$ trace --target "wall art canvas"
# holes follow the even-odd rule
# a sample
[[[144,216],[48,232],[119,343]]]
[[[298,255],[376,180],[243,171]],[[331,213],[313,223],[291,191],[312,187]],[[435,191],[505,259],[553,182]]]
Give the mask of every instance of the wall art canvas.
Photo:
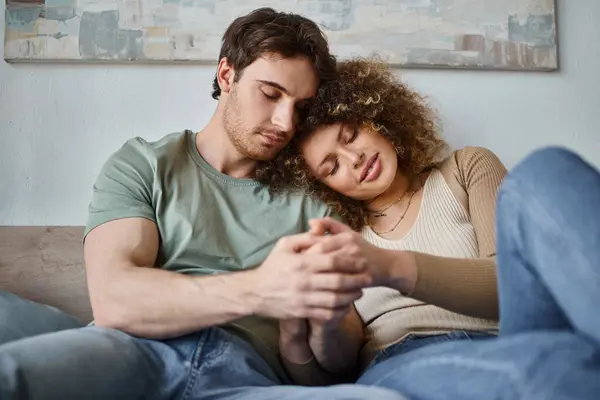
[[[477,68],[487,69],[554,70],[558,68],[555,0],[273,0],[269,1],[237,0],[6,0],[4,58],[9,61],[158,62],[187,62],[216,63],[222,34],[233,19],[256,8],[266,6],[280,10],[298,12],[316,21],[323,29],[331,44],[332,51],[340,58],[377,55],[394,65],[409,67]]]

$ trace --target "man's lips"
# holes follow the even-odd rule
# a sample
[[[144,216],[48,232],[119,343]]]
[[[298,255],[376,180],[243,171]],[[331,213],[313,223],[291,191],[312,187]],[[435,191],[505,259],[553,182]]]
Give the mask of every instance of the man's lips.
[[[261,133],[262,136],[267,139],[268,142],[275,144],[282,144],[286,142],[286,136],[284,135],[273,133]]]
[[[370,169],[378,159],[379,155],[377,152],[376,154],[371,157],[367,162],[361,173],[360,178],[360,182],[364,181],[368,174]]]

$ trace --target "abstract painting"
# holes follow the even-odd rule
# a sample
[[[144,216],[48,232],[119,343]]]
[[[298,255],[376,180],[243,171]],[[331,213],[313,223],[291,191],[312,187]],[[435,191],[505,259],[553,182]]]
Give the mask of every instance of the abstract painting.
[[[219,52],[221,37],[228,24],[235,18],[256,8],[267,6],[283,11],[298,12],[316,21],[322,28],[330,41],[332,52],[340,58],[377,55],[393,65],[407,67],[479,68],[485,69],[554,70],[558,68],[555,0],[273,0],[269,1],[241,0],[6,0],[4,57],[8,61],[161,62],[192,62],[215,63]]]

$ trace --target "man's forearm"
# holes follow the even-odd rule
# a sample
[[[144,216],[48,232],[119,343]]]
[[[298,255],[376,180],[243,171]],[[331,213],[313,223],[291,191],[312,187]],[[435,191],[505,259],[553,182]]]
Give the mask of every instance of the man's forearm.
[[[119,329],[134,335],[148,338],[161,339],[178,336],[212,326],[223,324],[252,313],[253,296],[249,289],[250,271],[239,272],[208,276],[191,276],[153,268],[135,267],[124,267],[107,279],[101,295],[94,296],[94,291],[90,290],[96,325]]]
[[[353,306],[341,322],[337,327],[329,327],[326,325],[312,323],[309,341],[310,347],[315,357],[318,361],[322,368],[335,375],[346,375],[353,373],[358,359],[358,355],[364,339],[364,328],[361,320]]]

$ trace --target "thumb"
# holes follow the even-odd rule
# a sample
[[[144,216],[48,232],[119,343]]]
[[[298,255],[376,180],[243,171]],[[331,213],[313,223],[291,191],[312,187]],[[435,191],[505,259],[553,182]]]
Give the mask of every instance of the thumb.
[[[314,225],[318,224],[319,228],[324,230],[323,235],[326,231],[331,234],[338,234],[346,232],[353,232],[351,228],[348,226],[330,217],[326,217],[321,219],[311,221],[315,221]],[[313,223],[311,223],[311,227],[313,227]]]

